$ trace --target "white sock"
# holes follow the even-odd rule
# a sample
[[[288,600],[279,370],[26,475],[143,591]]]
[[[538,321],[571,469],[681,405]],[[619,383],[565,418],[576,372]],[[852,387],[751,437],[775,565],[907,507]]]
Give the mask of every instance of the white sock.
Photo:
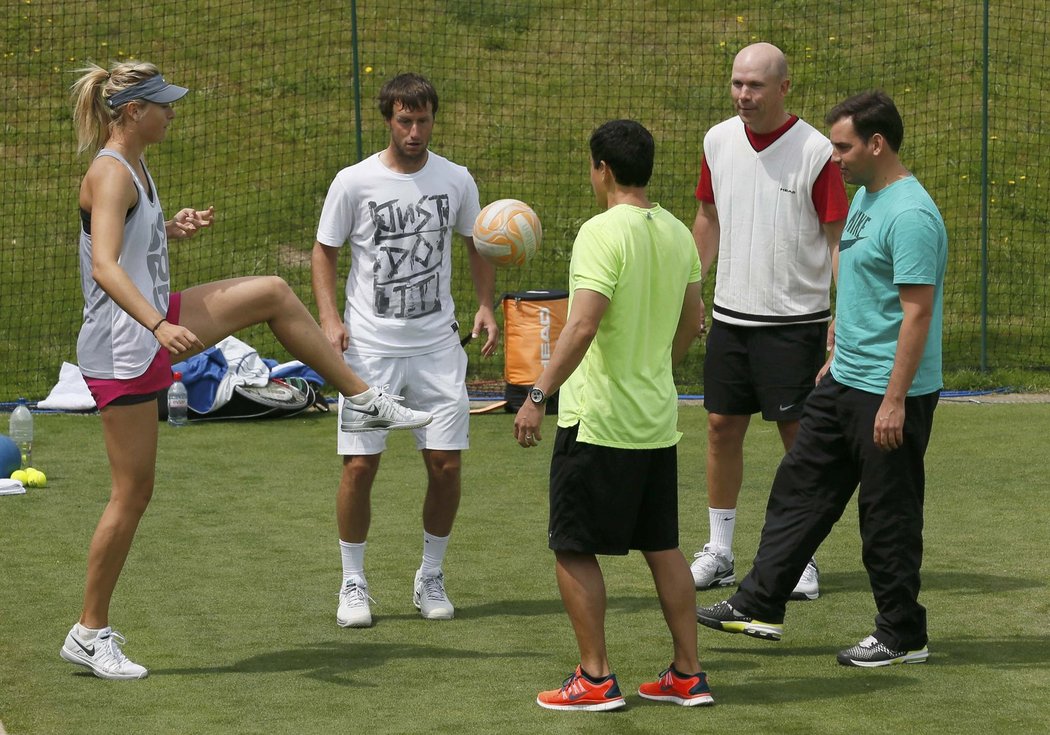
[[[339,543],[342,562],[343,578],[345,580],[353,578],[357,578],[364,582],[364,559],[367,542],[355,543],[351,543],[340,540]]]
[[[424,531],[423,555],[421,569],[422,576],[434,576],[442,572],[442,565],[446,552],[449,539],[449,536],[441,537],[434,536]]]
[[[98,629],[87,628],[78,622],[74,627],[74,631],[78,638],[84,641],[89,641],[95,639],[100,632],[106,628]]]
[[[736,509],[718,509],[709,507],[710,542],[711,550],[723,555],[732,560],[732,548],[735,526]]]
[[[376,395],[372,388],[368,388],[366,391],[352,396],[346,396],[345,398],[355,405],[366,405],[374,399]]]

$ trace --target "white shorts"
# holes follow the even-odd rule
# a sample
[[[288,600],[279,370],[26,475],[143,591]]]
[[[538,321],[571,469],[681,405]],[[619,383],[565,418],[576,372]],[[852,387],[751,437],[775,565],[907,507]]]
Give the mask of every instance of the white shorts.
[[[406,407],[433,414],[434,419],[429,425],[413,430],[417,449],[460,450],[469,448],[469,401],[465,382],[468,356],[459,344],[446,349],[418,356],[402,357],[369,356],[343,353],[347,363],[368,385],[384,387],[389,394],[403,396]],[[372,455],[381,453],[386,447],[388,431],[382,430],[350,433],[339,430],[337,421],[337,453],[341,455]],[[339,405],[341,410],[344,398],[340,396]]]

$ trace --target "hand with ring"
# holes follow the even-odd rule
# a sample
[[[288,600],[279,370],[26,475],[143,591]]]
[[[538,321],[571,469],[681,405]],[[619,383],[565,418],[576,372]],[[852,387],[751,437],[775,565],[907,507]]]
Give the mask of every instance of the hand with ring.
[[[517,443],[524,448],[531,448],[537,446],[542,440],[541,425],[543,414],[541,409],[530,401],[526,401],[520,408],[514,424],[514,436]]]

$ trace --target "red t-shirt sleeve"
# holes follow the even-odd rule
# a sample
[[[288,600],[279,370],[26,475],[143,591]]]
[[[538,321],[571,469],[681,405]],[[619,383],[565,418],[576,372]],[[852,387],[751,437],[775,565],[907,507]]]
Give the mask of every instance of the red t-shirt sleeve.
[[[841,171],[829,158],[813,185],[812,200],[820,222],[824,223],[845,220],[849,206]],[[695,193],[696,199],[702,202],[715,203],[711,172],[704,156],[701,162],[700,178]]]
[[[706,161],[706,157],[702,157],[700,178],[696,190],[695,195],[697,200],[711,204],[715,203],[712,181],[711,171]]]
[[[848,213],[849,206],[840,169],[829,159],[813,184],[812,199],[820,223],[836,222],[845,219]]]

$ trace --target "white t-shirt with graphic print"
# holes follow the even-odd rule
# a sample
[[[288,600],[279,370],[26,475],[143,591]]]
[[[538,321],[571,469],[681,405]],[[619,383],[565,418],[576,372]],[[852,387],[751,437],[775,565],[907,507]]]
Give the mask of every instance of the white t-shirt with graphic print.
[[[351,264],[345,291],[344,323],[351,339],[348,352],[365,355],[402,356],[425,354],[457,344],[459,336],[451,290],[453,232],[470,237],[480,208],[478,188],[468,170],[429,150],[427,162],[420,171],[410,174],[394,173],[381,162],[378,153],[339,172],[331,184],[320,217],[316,239],[325,246],[340,247],[349,242],[351,249]]]

